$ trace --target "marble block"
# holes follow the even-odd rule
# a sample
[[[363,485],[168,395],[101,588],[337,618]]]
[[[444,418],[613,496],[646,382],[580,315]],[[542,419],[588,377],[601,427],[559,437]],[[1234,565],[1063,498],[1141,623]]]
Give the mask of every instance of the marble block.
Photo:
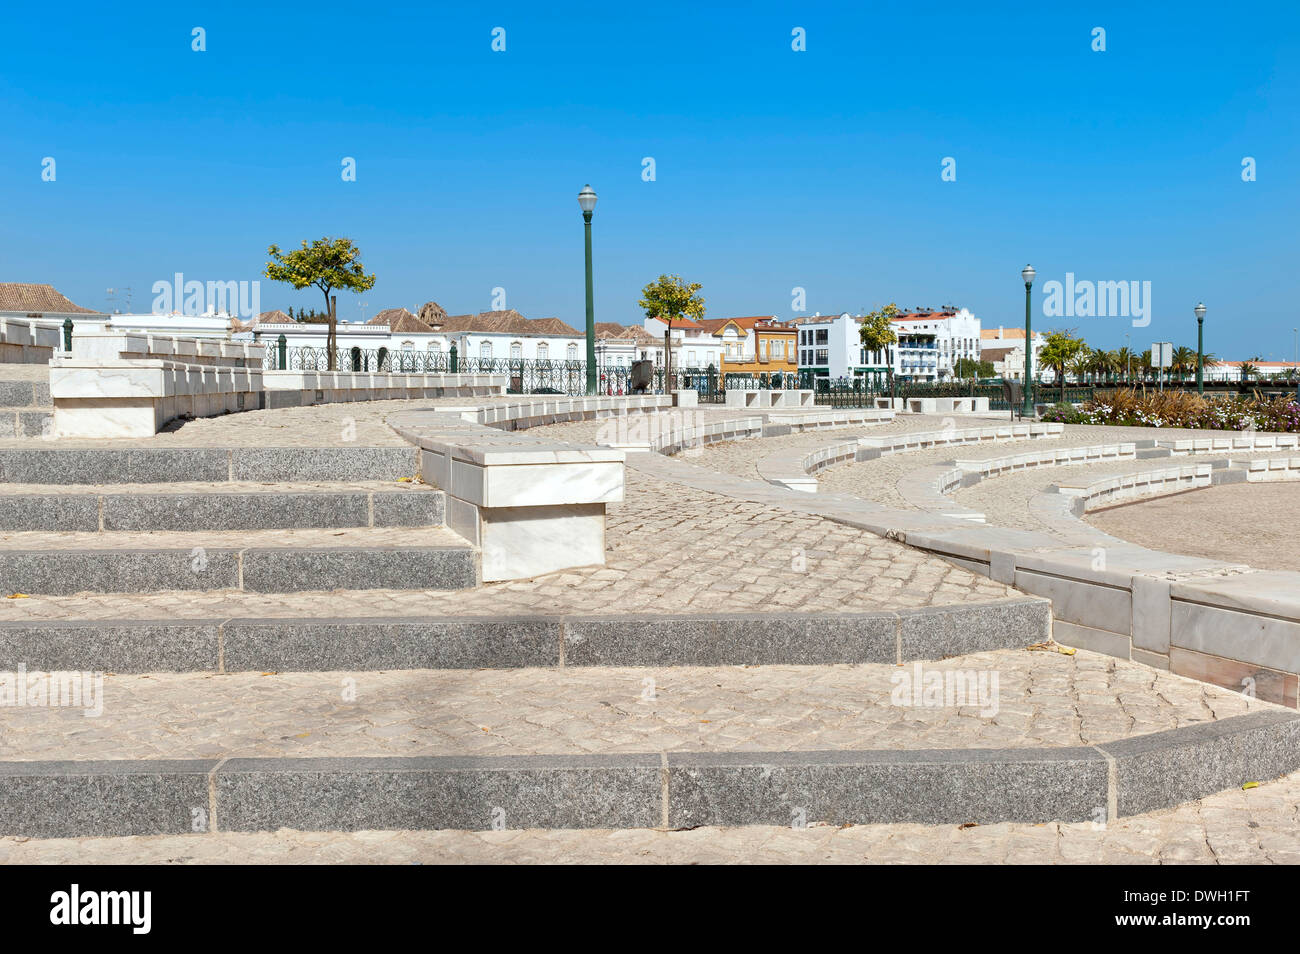
[[[483,508],[478,509],[478,530],[483,582],[529,578],[567,568],[605,564],[605,507],[603,503],[562,506]]]

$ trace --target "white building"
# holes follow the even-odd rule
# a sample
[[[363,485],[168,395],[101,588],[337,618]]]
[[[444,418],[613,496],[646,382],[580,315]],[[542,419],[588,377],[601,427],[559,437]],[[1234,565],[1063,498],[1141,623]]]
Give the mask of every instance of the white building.
[[[674,370],[693,370],[706,371],[710,366],[719,373],[722,366],[723,341],[699,323],[689,319],[673,319],[671,332],[672,366]],[[666,323],[656,318],[645,318],[643,329],[661,342],[668,327]]]
[[[955,379],[957,362],[963,358],[978,360],[981,344],[980,320],[966,309],[953,309],[915,311],[898,315],[892,321],[898,338],[894,358],[894,373],[905,380],[924,381],[942,381]]]
[[[1025,336],[1024,329],[999,326],[995,329],[983,329],[980,335],[981,360],[988,360],[993,363],[997,374],[1005,378],[1024,381],[1024,348]],[[1050,368],[1040,368],[1040,353],[1045,340],[1042,333],[1035,331],[1032,335],[1033,346],[1032,363],[1033,376],[1048,378],[1055,377]]]
[[[595,347],[598,366],[602,368],[629,368],[634,360],[650,360],[660,367],[663,363],[664,344],[662,336],[654,337],[641,326],[625,326],[615,323],[597,323],[595,327],[596,335]]]
[[[557,318],[528,319],[511,309],[448,317],[440,326],[433,326],[433,331],[445,336],[449,346],[454,343],[462,359],[473,359],[479,362],[508,360],[565,361],[585,361],[585,335]]]
[[[898,341],[883,352],[869,351],[861,345],[860,318],[846,313],[832,317],[797,318],[800,369],[811,369],[815,376],[840,379],[878,373],[891,366],[896,379],[915,381],[939,381],[954,378],[956,362],[962,358],[978,358],[981,332],[979,319],[964,308],[938,311],[916,311],[898,315],[892,321]]]

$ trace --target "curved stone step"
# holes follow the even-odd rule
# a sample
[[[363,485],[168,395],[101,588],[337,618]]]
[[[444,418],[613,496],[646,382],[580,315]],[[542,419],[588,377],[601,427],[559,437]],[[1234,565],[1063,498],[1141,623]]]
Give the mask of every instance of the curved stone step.
[[[1031,645],[1051,639],[1049,601],[1033,597],[978,603],[865,613],[780,613],[685,615],[636,614],[493,616],[455,615],[276,617],[214,614],[219,605],[192,619],[104,618],[0,621],[0,671],[22,665],[39,670],[93,669],[124,673],[163,671],[255,672],[268,671],[455,669],[537,667],[646,666],[895,663]]]
[[[12,533],[0,538],[0,589],[5,593],[39,594],[108,593],[150,593],[174,590],[239,590],[268,593],[349,589],[460,589],[477,585],[478,553],[463,538],[444,528],[430,527],[417,529],[265,530],[195,533]]]
[[[176,483],[198,481],[351,481],[398,480],[417,476],[417,449],[411,446],[370,446],[132,447],[0,447],[0,483],[60,485],[73,484]]]
[[[288,482],[270,485],[247,482],[127,485],[71,488],[52,494],[42,485],[0,485],[0,531],[92,532],[109,531],[202,531],[374,527],[427,527],[445,524],[445,494],[422,483],[354,482],[345,489],[334,489],[332,485]]]
[[[934,663],[929,671],[1003,673],[1002,694],[968,706],[897,699],[895,666],[552,670],[380,673],[357,677],[345,673],[109,676],[64,699],[93,715],[69,725],[69,706],[26,705],[5,715],[6,761],[0,761],[0,835],[54,837],[277,830],[601,828],[900,823],[1097,822],[1174,805],[1243,783],[1274,778],[1300,768],[1300,714],[1133,664],[1111,669],[1103,657],[1001,651]],[[21,672],[28,694],[42,674]]]

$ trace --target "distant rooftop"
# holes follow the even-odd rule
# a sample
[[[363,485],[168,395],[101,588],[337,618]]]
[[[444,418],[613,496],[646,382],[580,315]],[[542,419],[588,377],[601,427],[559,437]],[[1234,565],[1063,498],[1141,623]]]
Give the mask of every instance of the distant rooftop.
[[[34,283],[0,283],[0,310],[5,312],[75,314],[98,315],[102,313],[76,305],[50,285]]]

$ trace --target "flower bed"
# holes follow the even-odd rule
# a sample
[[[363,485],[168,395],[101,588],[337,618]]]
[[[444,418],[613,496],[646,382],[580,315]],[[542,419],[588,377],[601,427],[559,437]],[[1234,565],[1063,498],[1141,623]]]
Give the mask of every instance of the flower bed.
[[[1186,391],[1152,391],[1129,389],[1098,392],[1095,399],[1077,408],[1069,404],[1056,404],[1044,413],[1043,421],[1064,423],[1243,431],[1300,432],[1300,403],[1288,397],[1265,398],[1257,394],[1249,398],[1226,396],[1206,397]]]

